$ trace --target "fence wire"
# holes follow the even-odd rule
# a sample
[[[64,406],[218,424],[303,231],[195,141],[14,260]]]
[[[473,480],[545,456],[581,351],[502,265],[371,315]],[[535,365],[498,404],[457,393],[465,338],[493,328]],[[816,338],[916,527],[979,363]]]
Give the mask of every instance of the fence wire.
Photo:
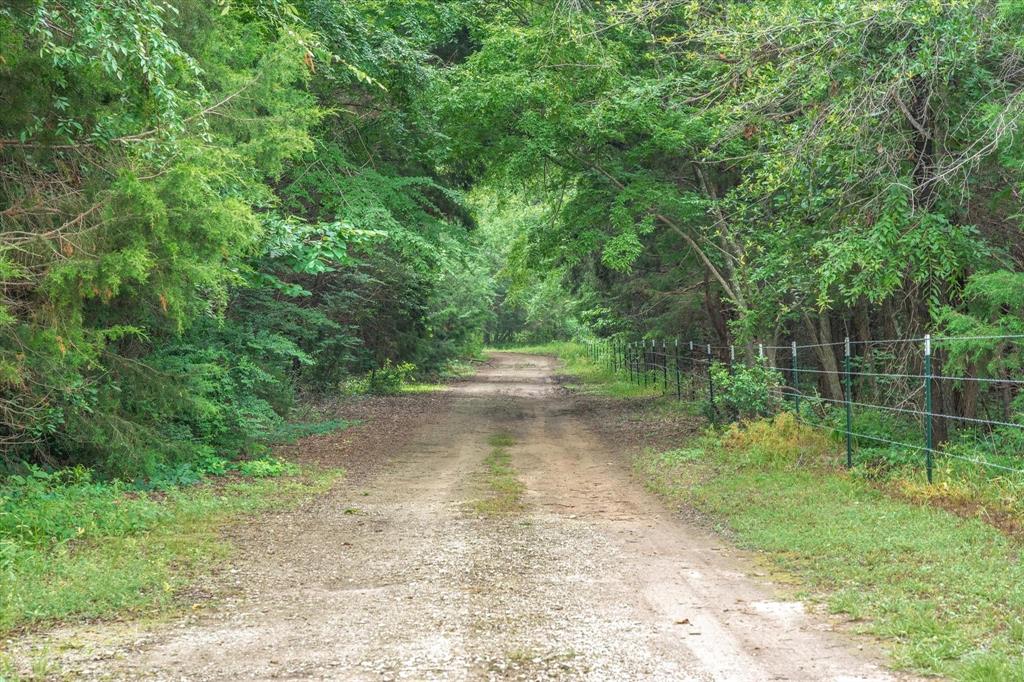
[[[1014,404],[1024,380],[1009,375],[1016,366],[1024,363],[1016,344],[1024,335],[988,336],[928,336],[911,338],[854,340],[812,344],[769,345],[753,344],[753,357],[748,347],[722,346],[704,342],[657,339],[634,341],[611,339],[589,344],[591,359],[607,363],[609,368],[639,385],[657,388],[681,401],[701,402],[713,424],[726,415],[721,394],[725,386],[716,386],[714,366],[731,374],[755,362],[778,375],[780,383],[764,390],[790,406],[800,423],[845,436],[847,465],[851,467],[865,442],[923,455],[928,481],[932,481],[935,458],[947,458],[1002,472],[1024,473],[1024,425],[1018,419]],[[988,373],[1002,376],[973,375],[948,359],[947,344],[1005,340],[1003,362],[988,362]],[[863,428],[866,418],[883,414],[903,420],[880,430]],[[997,450],[1002,462],[974,456],[985,449]],[[944,363],[952,364],[953,373],[942,373]],[[967,369],[984,366],[980,362],[967,363]]]

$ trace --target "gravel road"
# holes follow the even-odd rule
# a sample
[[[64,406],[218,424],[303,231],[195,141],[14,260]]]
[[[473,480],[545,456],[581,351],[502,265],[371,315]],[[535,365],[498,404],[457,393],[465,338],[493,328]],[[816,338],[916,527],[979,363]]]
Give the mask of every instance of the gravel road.
[[[167,624],[107,624],[48,635],[51,645],[72,636],[76,644],[62,653],[64,669],[84,679],[208,680],[782,680],[892,680],[869,641],[850,639],[794,601],[783,600],[756,572],[751,561],[720,538],[671,514],[632,478],[626,459],[606,445],[573,409],[575,398],[556,387],[551,358],[501,353],[473,379],[457,384],[432,414],[417,415],[385,441],[371,442],[359,455],[382,463],[369,476],[353,477],[299,510],[269,516],[241,532],[242,552],[211,589],[220,596],[211,606]],[[485,495],[488,439],[497,433],[511,434],[510,464],[525,487],[520,512],[480,516],[471,503]]]

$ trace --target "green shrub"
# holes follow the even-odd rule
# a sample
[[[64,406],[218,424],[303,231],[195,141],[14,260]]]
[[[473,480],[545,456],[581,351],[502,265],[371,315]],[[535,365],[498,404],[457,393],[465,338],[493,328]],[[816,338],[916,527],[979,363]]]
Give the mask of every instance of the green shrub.
[[[371,370],[364,377],[344,383],[341,388],[344,393],[355,394],[391,395],[400,393],[404,384],[408,382],[416,368],[414,364],[406,362],[394,364],[388,359],[382,367]]]
[[[769,416],[781,411],[783,404],[781,389],[784,384],[782,377],[777,371],[768,367],[766,361],[762,359],[751,365],[735,365],[732,369],[721,363],[714,363],[711,368],[712,378],[715,388],[715,404],[706,404],[705,411],[709,412],[713,408],[721,415],[734,419],[746,420]]]
[[[241,474],[255,478],[265,478],[286,475],[294,475],[299,472],[299,468],[293,463],[274,457],[268,457],[259,459],[245,461],[237,463],[236,468]]]

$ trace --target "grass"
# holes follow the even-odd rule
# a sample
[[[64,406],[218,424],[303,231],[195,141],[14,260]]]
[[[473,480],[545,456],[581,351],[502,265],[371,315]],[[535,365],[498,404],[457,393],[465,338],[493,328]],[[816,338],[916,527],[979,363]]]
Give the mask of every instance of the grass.
[[[360,423],[358,421],[338,419],[326,419],[311,421],[294,421],[283,423],[266,438],[267,442],[272,445],[287,444],[292,444],[303,438],[315,435],[321,435],[347,429]]]
[[[1021,545],[989,524],[896,496],[864,475],[835,469],[835,443],[820,433],[799,425],[787,414],[770,423],[758,422],[745,429],[734,428],[721,437],[711,434],[685,448],[639,456],[635,465],[651,488],[669,499],[703,510],[742,546],[763,552],[767,560],[808,587],[808,596],[823,602],[831,612],[846,615],[861,630],[884,638],[896,667],[968,681],[1024,680],[1024,568]]]
[[[448,387],[444,384],[440,383],[418,382],[403,384],[399,393],[406,394],[414,394],[431,393],[443,391]]]
[[[487,440],[492,449],[484,461],[486,469],[485,482],[488,494],[484,498],[473,502],[470,507],[478,514],[488,516],[503,515],[523,510],[521,499],[524,487],[511,464],[511,457],[507,449],[515,443],[514,437],[505,433],[495,433]]]
[[[308,472],[300,476],[238,480],[212,479],[211,483],[157,493],[140,492],[120,483],[94,482],[85,471],[74,474],[38,474],[7,483],[0,490],[0,637],[21,629],[65,620],[102,618],[116,615],[156,613],[175,605],[177,597],[196,575],[227,555],[231,548],[221,539],[220,528],[243,515],[290,504],[326,489],[341,472]],[[291,472],[293,464],[281,470],[251,472],[264,477]]]
[[[562,372],[575,380],[570,386],[581,392],[620,398],[655,397],[662,395],[661,376],[654,372],[650,373],[648,385],[632,381],[627,373],[613,371],[604,361],[591,358],[585,345],[577,342],[552,342],[542,345],[526,346],[502,349],[506,352],[555,356],[563,362]]]

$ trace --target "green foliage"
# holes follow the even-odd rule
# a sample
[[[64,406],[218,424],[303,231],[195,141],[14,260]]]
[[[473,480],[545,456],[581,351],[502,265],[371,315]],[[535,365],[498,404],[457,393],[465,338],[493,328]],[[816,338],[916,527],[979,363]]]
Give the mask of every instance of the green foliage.
[[[404,386],[408,383],[416,368],[412,363],[394,364],[388,359],[381,368],[370,370],[363,378],[348,382],[345,388],[349,392],[357,394],[390,395],[401,393]]]
[[[712,409],[723,410],[728,415],[736,419],[745,420],[772,415],[780,411],[783,405],[782,388],[785,384],[779,371],[770,368],[765,360],[761,359],[753,364],[748,365],[737,363],[731,368],[727,365],[717,362],[712,364],[711,373],[715,388],[715,403]]]
[[[299,471],[298,467],[294,464],[276,457],[269,457],[260,459],[243,461],[237,464],[237,470],[243,475],[255,478],[262,478],[275,477],[285,475],[296,475]]]
[[[194,481],[215,461],[260,452],[262,441],[284,423],[298,390],[325,390],[396,357],[432,372],[458,356],[478,352],[491,294],[489,274],[476,253],[468,214],[433,160],[440,139],[422,96],[438,79],[435,52],[462,53],[469,19],[460,3],[447,8],[306,0],[295,4],[140,0],[124,3],[18,1],[0,10],[0,99],[0,156],[4,169],[0,196],[0,440],[3,460],[97,466],[114,477],[147,478],[155,488]]]
[[[973,294],[965,280],[998,265],[1016,271],[1022,259],[1015,243],[1023,154],[1015,131],[1021,107],[1015,81],[1003,66],[1019,58],[1020,13],[1015,3],[887,0],[867,8],[856,3],[809,0],[754,2],[739,0],[710,8],[685,3],[556,5],[498,17],[481,31],[480,48],[447,75],[457,87],[437,90],[437,108],[451,140],[446,163],[500,195],[530,197],[513,215],[481,216],[505,224],[507,251],[499,265],[503,278],[525,290],[552,277],[571,308],[600,310],[607,330],[699,338],[713,334],[721,344],[798,337],[814,342],[837,342],[836,331],[808,330],[807,323],[827,315],[834,330],[856,316],[858,334],[885,338],[920,335],[939,320],[942,309],[964,310]],[[521,312],[504,323],[529,330]]]

